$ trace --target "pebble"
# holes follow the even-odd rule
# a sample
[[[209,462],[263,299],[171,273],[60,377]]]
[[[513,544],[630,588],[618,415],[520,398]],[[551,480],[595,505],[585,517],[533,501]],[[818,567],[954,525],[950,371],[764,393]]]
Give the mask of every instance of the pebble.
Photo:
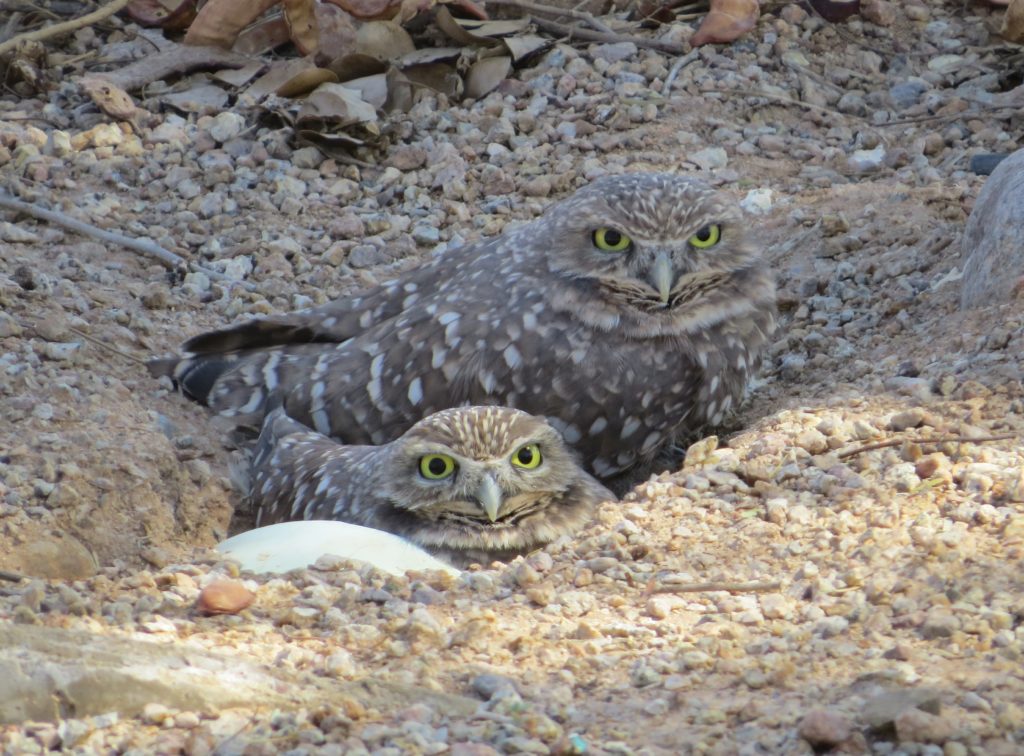
[[[798,727],[798,735],[815,748],[833,748],[849,740],[852,733],[852,725],[842,714],[830,710],[817,708],[811,710],[802,718]]]
[[[701,170],[708,171],[724,168],[728,163],[728,156],[725,150],[720,147],[709,147],[696,151],[688,156],[688,160],[698,166]]]

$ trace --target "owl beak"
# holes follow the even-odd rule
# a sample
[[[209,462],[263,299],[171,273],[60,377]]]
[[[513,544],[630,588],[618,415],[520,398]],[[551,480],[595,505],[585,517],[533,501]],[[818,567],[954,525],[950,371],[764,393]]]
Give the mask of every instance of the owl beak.
[[[674,280],[674,273],[673,266],[668,253],[664,251],[658,253],[650,272],[650,282],[657,291],[662,302],[668,304]]]
[[[495,479],[490,475],[485,475],[481,483],[477,493],[477,498],[492,523],[496,521],[504,498],[500,487]]]

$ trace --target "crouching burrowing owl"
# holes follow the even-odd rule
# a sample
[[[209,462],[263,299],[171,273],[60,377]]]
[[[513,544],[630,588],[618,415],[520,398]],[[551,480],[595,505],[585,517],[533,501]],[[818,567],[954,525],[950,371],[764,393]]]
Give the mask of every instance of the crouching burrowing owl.
[[[345,446],[292,420],[278,407],[267,415],[253,453],[249,474],[250,502],[257,509],[257,525],[304,519],[337,520],[391,532],[456,565],[512,558],[574,532],[588,521],[596,504],[616,497],[581,468],[558,432],[544,420],[513,409],[501,407],[467,407],[444,410],[419,421],[396,440],[380,446]]]
[[[540,218],[493,238],[450,250],[372,290],[310,309],[252,320],[187,340],[185,356],[152,362],[153,373],[170,375],[187,395],[243,422],[259,422],[269,392],[283,391],[287,414],[346,444],[391,442],[429,413],[459,405],[507,405],[549,419],[598,477],[609,478],[653,457],[662,448],[706,425],[717,425],[739,401],[775,328],[775,281],[732,202],[697,180],[673,175],[636,173],[598,179],[552,207]]]

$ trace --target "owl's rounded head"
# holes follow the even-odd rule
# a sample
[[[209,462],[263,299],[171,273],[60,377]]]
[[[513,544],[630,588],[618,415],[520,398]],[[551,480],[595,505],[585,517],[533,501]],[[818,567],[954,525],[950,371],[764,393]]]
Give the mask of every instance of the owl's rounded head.
[[[393,472],[381,491],[393,506],[415,516],[423,526],[415,538],[422,544],[460,548],[482,548],[492,550],[514,550],[554,540],[545,536],[545,528],[559,527],[559,513],[549,510],[561,507],[588,510],[608,492],[582,470],[560,434],[542,418],[506,407],[461,407],[438,412],[413,425],[405,434],[389,445],[389,465]]]
[[[567,280],[578,295],[564,305],[594,326],[608,330],[625,328],[639,335],[669,335],[698,330],[740,313],[754,301],[773,301],[775,286],[756,247],[748,240],[738,207],[728,198],[698,179],[663,173],[635,173],[600,178],[551,208],[538,223],[547,235],[545,253],[551,272]]]

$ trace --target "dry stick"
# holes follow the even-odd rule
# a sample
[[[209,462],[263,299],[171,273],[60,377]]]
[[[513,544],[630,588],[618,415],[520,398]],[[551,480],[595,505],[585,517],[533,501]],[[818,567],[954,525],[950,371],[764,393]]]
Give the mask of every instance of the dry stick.
[[[776,580],[764,582],[758,581],[738,583],[720,582],[665,584],[654,586],[649,589],[648,593],[685,593],[723,591],[732,592],[764,592],[776,590],[781,587],[781,582]]]
[[[677,59],[666,78],[661,93],[664,97],[668,97],[675,80],[682,69],[698,59],[700,56],[699,50],[693,50],[688,54]]]
[[[567,25],[534,16],[531,16],[533,23],[539,27],[553,33],[576,39],[606,43],[632,42],[639,47],[653,49],[670,54],[683,54],[684,48],[678,44],[617,33],[605,33]]]
[[[45,27],[13,37],[0,45],[0,56],[16,48],[24,42],[39,41],[70,32],[93,24],[116,13],[129,4],[130,0],[113,0],[110,3],[84,16],[64,22]]]
[[[137,357],[121,350],[85,332],[73,327],[69,327],[69,331],[91,343],[114,354],[118,355],[135,363],[141,365],[146,365],[148,361]]]
[[[557,8],[528,0],[486,0],[486,5],[493,5],[513,7],[521,9],[531,13],[540,13],[557,16],[577,19],[585,22],[598,31],[614,35],[615,31],[596,18],[590,13],[578,10]]]
[[[974,438],[963,436],[955,436],[928,438],[896,438],[869,444],[839,453],[838,458],[842,460],[865,452],[898,446],[906,442],[921,444],[962,443],[981,443],[1002,441],[1016,438],[1018,434],[1006,434]]]
[[[19,211],[36,218],[60,225],[101,241],[120,245],[155,258],[170,270],[181,271],[189,268],[189,262],[152,241],[147,239],[135,239],[118,233],[105,230],[71,217],[59,211],[49,210],[21,201],[0,193],[0,207]],[[192,266],[206,274],[209,278],[227,283],[240,285],[250,291],[255,290],[255,286],[248,282],[234,280],[217,271],[192,262]]]

